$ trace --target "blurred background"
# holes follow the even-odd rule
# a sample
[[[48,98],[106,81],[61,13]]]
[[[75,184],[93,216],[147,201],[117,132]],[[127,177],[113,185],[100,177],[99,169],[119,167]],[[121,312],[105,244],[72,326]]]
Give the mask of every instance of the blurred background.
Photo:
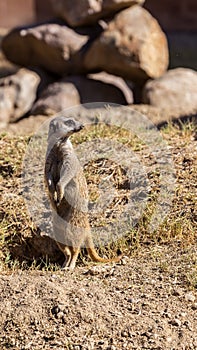
[[[170,68],[178,67],[179,66],[197,69],[197,0],[167,0],[163,1],[153,0],[146,0],[144,4],[144,8],[148,9],[151,14],[156,18],[167,36],[170,50]],[[0,28],[11,28],[28,24],[45,21],[51,19],[54,15],[50,0],[0,0]]]
[[[22,123],[32,132],[44,119],[70,107],[87,103],[113,103],[134,107],[140,112],[149,115],[153,123],[159,125],[170,120],[189,117],[197,115],[197,0],[98,0],[0,0],[0,130],[22,130]]]

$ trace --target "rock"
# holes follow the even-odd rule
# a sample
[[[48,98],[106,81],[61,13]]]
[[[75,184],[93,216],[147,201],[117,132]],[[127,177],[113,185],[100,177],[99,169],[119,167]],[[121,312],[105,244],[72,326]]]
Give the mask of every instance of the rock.
[[[0,78],[7,77],[5,76],[10,75],[16,73],[18,70],[20,68],[14,65],[6,59],[2,52],[1,47],[1,43],[4,36],[7,35],[8,31],[8,29],[5,29],[0,27]]]
[[[192,310],[197,310],[197,303],[194,303],[192,306]]]
[[[63,312],[59,312],[57,315],[58,320],[59,319],[63,319],[61,318],[65,315],[64,314]]]
[[[21,118],[25,114],[30,110],[34,101],[36,97],[37,90],[40,80],[39,76],[35,72],[25,69],[20,69],[17,73],[4,78],[0,78],[0,119],[1,125],[10,122],[14,122]]]
[[[80,104],[80,97],[76,88],[74,84],[62,81],[61,81],[50,84],[46,89],[44,89],[36,103],[33,106],[31,112],[32,115],[52,115],[72,106]]]
[[[37,93],[37,97],[41,97],[40,96],[42,92],[48,85],[53,83],[57,80],[57,76],[50,74],[46,71],[37,67],[32,70],[35,72],[39,75],[40,79],[40,83],[38,87]]]
[[[166,110],[172,109],[176,110],[178,108],[182,115],[184,114],[195,113],[197,112],[197,72],[190,69],[182,68],[176,68],[167,72],[160,78],[152,81],[148,81],[145,86],[143,92],[143,102],[149,104],[153,106],[162,108]]]
[[[8,61],[4,56],[0,50],[0,78],[2,78],[12,74],[15,74],[18,70],[19,69],[21,68],[17,66]]]
[[[196,299],[192,292],[188,292],[190,293],[186,293],[185,296],[186,301],[195,302],[195,298]]]
[[[120,262],[122,266],[123,265],[127,265],[129,262],[129,257],[127,256],[123,256],[123,257]]]
[[[115,86],[121,90],[124,95],[127,104],[133,104],[134,101],[133,94],[132,90],[124,80],[120,77],[109,74],[105,72],[99,72],[101,73],[97,73],[89,74],[88,77],[92,79],[98,80],[105,83],[111,84]],[[118,103],[117,100],[116,103]]]
[[[128,9],[122,11],[115,16],[113,20],[109,23],[107,28],[92,44],[85,55],[85,65],[87,70],[103,70],[109,73],[121,76],[124,78],[139,82],[144,81],[149,78],[157,78],[164,74],[168,65],[168,50],[166,37],[156,20],[144,9],[137,5],[136,5]]]
[[[111,84],[100,81],[83,76],[71,76],[63,79],[55,83],[49,85],[42,93],[40,97],[33,107],[31,113],[35,115],[39,114],[52,115],[65,109],[71,107],[75,105],[89,103],[104,102],[108,103],[127,104],[126,98],[123,92],[117,87]]]
[[[191,331],[193,330],[192,326],[189,320],[185,320],[183,324],[185,326],[186,326],[187,329]]]
[[[14,102],[16,98],[16,93],[13,87],[5,86],[1,86],[3,82],[2,83],[2,78],[0,81],[0,128],[4,128],[8,124],[13,112],[14,104]]]
[[[43,24],[43,25],[22,29],[22,28],[13,30],[6,36],[2,39],[2,49],[6,57],[12,62],[26,67],[29,66],[42,68],[56,74],[66,74],[71,72],[83,72],[82,55],[81,50],[87,42],[89,38],[88,35],[82,35],[67,27],[56,24]]]
[[[176,318],[172,319],[170,323],[174,326],[176,326],[180,327],[181,325],[181,320],[180,320]]]
[[[53,306],[53,308],[51,309],[51,313],[54,315],[58,315],[59,312],[62,312],[62,308],[59,307],[59,305],[57,305]]]
[[[135,4],[143,4],[145,0],[84,0],[75,0],[71,2],[70,0],[51,0],[52,6],[56,15],[63,19],[72,27],[90,24],[94,23],[98,20],[110,14],[110,15],[116,12],[121,9],[128,7]]]
[[[82,346],[80,345],[74,345],[73,348],[73,350],[81,350],[82,348]]]
[[[155,126],[160,127],[170,122],[181,119],[185,117],[185,113],[182,112],[180,108],[173,108],[171,105],[171,108],[167,109],[156,107],[146,104],[140,104],[136,105],[134,104],[130,106],[131,109],[137,111],[137,112],[142,114],[148,118]],[[195,139],[195,135],[194,133],[194,137]]]

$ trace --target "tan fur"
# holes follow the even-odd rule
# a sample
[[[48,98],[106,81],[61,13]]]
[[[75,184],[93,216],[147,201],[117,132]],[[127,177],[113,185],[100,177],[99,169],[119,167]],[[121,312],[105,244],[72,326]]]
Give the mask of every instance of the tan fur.
[[[65,261],[62,268],[74,269],[81,247],[86,247],[87,250],[90,257],[93,261],[105,263],[110,262],[117,262],[122,258],[119,256],[113,259],[105,259],[99,256],[96,251],[92,239],[88,215],[88,190],[85,176],[70,142],[66,136],[66,128],[63,124],[64,136],[59,139],[51,147],[50,138],[49,136],[49,144],[46,160],[45,169],[45,179],[49,194],[49,198],[53,209],[53,222],[54,238],[65,256]],[[65,119],[58,118],[54,119],[59,128]],[[81,130],[76,128],[75,132]],[[49,128],[49,135],[51,135],[51,132]],[[71,133],[69,130],[69,136]]]

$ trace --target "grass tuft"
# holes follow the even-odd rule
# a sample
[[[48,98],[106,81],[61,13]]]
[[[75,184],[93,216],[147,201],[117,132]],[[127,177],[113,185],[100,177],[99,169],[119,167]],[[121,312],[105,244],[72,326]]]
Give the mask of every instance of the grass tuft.
[[[196,189],[197,177],[197,158],[195,148],[196,141],[195,139],[196,127],[194,122],[169,124],[160,130],[162,136],[168,144],[172,155],[176,174],[176,185],[173,200],[167,216],[156,230],[149,231],[149,225],[156,208],[160,189],[160,175],[154,162],[154,158],[147,145],[126,130],[121,129],[117,127],[100,124],[88,127],[72,137],[73,147],[78,147],[86,142],[97,142],[97,140],[108,140],[117,141],[136,155],[142,164],[147,170],[148,187],[146,204],[142,214],[134,227],[127,225],[120,237],[104,246],[100,243],[98,248],[101,254],[108,256],[114,255],[116,251],[122,251],[126,256],[140,250],[142,246],[153,246],[157,244],[166,244],[177,243],[186,246],[195,242],[197,237]],[[0,268],[12,270],[20,268],[41,269],[53,271],[57,269],[62,258],[57,252],[52,243],[48,241],[45,249],[41,248],[44,241],[39,229],[29,216],[21,191],[20,185],[22,165],[29,139],[28,137],[10,137],[4,133],[0,137],[1,154],[0,159],[0,254]],[[90,210],[90,221],[92,228],[99,227],[109,227],[111,223],[118,224],[131,196],[130,180],[125,167],[114,160],[103,158],[88,161],[84,166],[84,170],[87,180],[92,208],[99,202],[102,192],[100,187],[102,183],[109,184],[109,191],[113,190],[113,197],[102,209],[102,200],[100,211]],[[187,277],[193,286],[197,286],[196,271],[192,271]],[[164,263],[161,267],[164,271],[167,267]]]

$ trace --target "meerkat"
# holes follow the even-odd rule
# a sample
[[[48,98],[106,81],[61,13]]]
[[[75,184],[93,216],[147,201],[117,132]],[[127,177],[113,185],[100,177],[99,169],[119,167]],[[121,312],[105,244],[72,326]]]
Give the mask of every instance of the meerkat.
[[[111,259],[106,259],[99,256],[94,247],[89,221],[88,212],[88,189],[86,180],[81,166],[69,138],[72,134],[80,131],[84,127],[81,123],[72,118],[60,117],[55,118],[50,122],[48,134],[48,144],[45,165],[45,181],[49,196],[50,202],[52,207],[53,225],[53,238],[56,240],[57,244],[65,256],[65,261],[62,268],[74,269],[81,247],[85,247],[91,259],[95,262],[101,262],[103,263],[120,261],[121,256]]]

